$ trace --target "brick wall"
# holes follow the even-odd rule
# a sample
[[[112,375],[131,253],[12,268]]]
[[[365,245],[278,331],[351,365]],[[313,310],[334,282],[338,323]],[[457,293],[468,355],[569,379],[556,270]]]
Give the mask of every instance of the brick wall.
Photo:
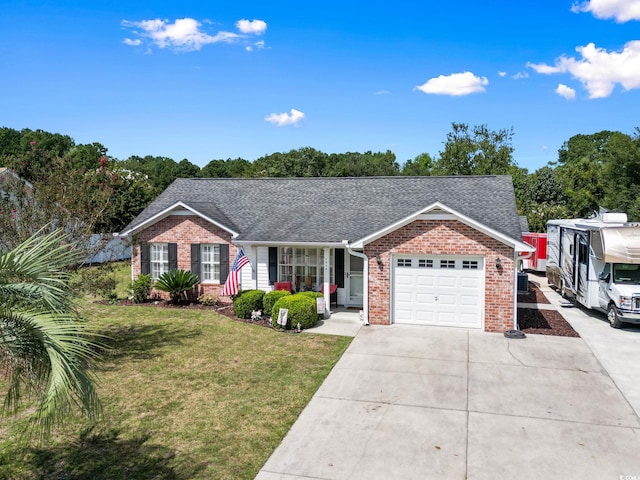
[[[229,243],[229,266],[231,267],[237,253],[237,247],[231,244],[231,234],[195,215],[174,215],[161,220],[139,233],[134,239],[134,246],[132,254],[132,261],[133,275],[136,279],[141,270],[139,244],[144,243],[177,243],[177,251],[178,269],[191,270],[191,253],[190,249],[192,243],[212,243],[216,244]],[[198,294],[218,294],[222,288],[225,279],[222,279],[222,284],[204,283],[198,285]],[[166,293],[153,291],[152,295],[158,294],[161,298],[169,298]]]
[[[484,322],[486,331],[502,332],[513,328],[514,276],[514,249],[460,222],[453,220],[417,220],[373,242],[365,247],[365,253],[369,259],[369,323],[386,325],[391,323],[391,254],[464,255],[485,256],[485,305]],[[502,267],[499,271],[495,266],[495,258],[501,258]],[[375,255],[379,255],[383,263],[382,270],[378,265]]]

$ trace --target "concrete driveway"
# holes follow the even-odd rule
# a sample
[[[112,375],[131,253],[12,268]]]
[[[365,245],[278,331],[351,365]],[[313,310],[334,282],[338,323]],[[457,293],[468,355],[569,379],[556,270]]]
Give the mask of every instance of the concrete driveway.
[[[568,306],[561,296],[549,287],[544,275],[535,275],[530,274],[529,279],[537,283],[547,298],[580,335],[635,410],[640,416],[640,326],[628,325],[621,329],[615,329],[611,328],[605,314],[578,306]],[[638,479],[640,479],[640,472],[638,472]]]
[[[561,478],[602,479],[640,476],[640,420],[607,373],[582,339],[531,335],[524,339],[507,339],[502,335],[461,329],[394,325],[362,327],[350,346],[256,478],[260,480],[331,479],[496,479]]]

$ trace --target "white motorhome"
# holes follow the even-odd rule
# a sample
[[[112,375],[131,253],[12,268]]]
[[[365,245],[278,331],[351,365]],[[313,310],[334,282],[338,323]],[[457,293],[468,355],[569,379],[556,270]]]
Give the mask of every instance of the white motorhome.
[[[625,213],[604,213],[595,218],[551,220],[547,223],[547,259],[546,274],[550,285],[558,289],[561,294],[587,307],[605,312],[612,327],[619,328],[625,323],[640,324],[640,223],[629,223]]]

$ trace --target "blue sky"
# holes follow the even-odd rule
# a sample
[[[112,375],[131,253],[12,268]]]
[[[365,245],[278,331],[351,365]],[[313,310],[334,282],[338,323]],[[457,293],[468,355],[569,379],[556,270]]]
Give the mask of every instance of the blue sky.
[[[114,1],[8,1],[0,1],[0,127],[40,129],[69,135],[78,143],[102,142],[112,156],[123,160],[131,155],[161,155],[203,166],[211,160],[242,157],[251,161],[266,154],[308,146],[330,153],[352,151],[394,151],[400,164],[425,152],[437,157],[453,122],[488,125],[493,130],[514,127],[515,162],[531,171],[557,159],[557,149],[573,135],[611,129],[631,134],[640,123],[640,0],[541,1],[386,1],[354,2],[329,0],[320,2]]]

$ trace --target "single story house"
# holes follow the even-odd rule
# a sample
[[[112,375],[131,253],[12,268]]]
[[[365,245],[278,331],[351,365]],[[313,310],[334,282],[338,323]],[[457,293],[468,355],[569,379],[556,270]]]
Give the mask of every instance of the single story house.
[[[200,276],[199,293],[219,293],[238,250],[242,248],[250,261],[240,272],[241,288],[271,291],[277,282],[286,282],[294,290],[312,289],[324,292],[326,305],[330,305],[330,291],[337,292],[337,304],[362,309],[369,323],[385,325],[396,323],[463,327],[499,331],[516,328],[517,259],[530,254],[533,248],[523,242],[511,176],[456,176],[449,177],[276,178],[237,179],[215,178],[177,179],[120,233],[133,242],[132,276],[150,272],[154,278],[171,269],[191,270]]]

